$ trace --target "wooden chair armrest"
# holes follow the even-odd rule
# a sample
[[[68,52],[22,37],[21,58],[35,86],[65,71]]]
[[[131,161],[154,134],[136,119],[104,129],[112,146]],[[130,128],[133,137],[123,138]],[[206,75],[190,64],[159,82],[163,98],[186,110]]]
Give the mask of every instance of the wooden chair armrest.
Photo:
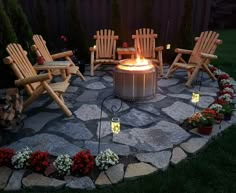
[[[163,46],[159,46],[155,48],[155,50],[156,52],[161,51],[165,48]]]
[[[61,69],[67,69],[70,65],[71,63],[68,61],[53,61],[51,62],[46,62],[42,65],[37,65],[39,64],[34,65],[35,70],[46,70]]]
[[[192,50],[183,49],[177,48],[175,50],[176,53],[188,54],[192,54]]]
[[[217,59],[218,57],[218,56],[211,54],[201,53],[201,57],[207,58],[210,59]]]
[[[51,73],[47,73],[45,74],[41,74],[36,76],[28,77],[23,79],[17,80],[15,80],[15,85],[20,86],[20,85],[24,85],[36,82],[40,82],[51,79],[52,78],[50,74]]]
[[[96,50],[96,48],[92,47],[89,48],[90,52],[95,52]]]
[[[63,58],[68,56],[72,56],[73,54],[74,53],[70,50],[68,51],[67,51],[55,54],[51,55],[54,61],[54,59],[56,59]]]

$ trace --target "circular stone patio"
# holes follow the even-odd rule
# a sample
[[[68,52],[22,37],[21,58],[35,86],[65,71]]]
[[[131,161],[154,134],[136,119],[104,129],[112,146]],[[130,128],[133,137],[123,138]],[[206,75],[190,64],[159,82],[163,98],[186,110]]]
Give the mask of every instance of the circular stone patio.
[[[118,114],[121,120],[121,132],[118,134],[112,134],[110,127],[110,121],[112,117],[111,106],[120,104],[119,99],[111,99],[104,102],[104,110],[102,114],[101,137],[101,151],[109,148],[121,156],[131,156],[137,159],[136,163],[131,163],[126,166],[122,163],[110,168],[106,172],[102,172],[97,179],[93,181],[89,178],[83,179],[72,177],[58,183],[62,187],[66,186],[70,187],[75,186],[71,181],[78,181],[79,185],[84,180],[90,186],[82,189],[91,189],[95,188],[94,184],[99,185],[111,184],[119,182],[125,178],[130,178],[148,174],[160,169],[164,170],[171,164],[177,164],[189,155],[193,154],[203,147],[212,137],[216,135],[236,121],[236,116],[234,115],[232,120],[228,122],[223,121],[221,125],[215,125],[211,136],[201,136],[195,130],[187,131],[180,127],[180,123],[196,111],[200,110],[207,107],[213,102],[218,90],[218,83],[210,80],[207,74],[203,74],[203,78],[200,91],[201,95],[200,101],[196,108],[191,102],[192,91],[199,91],[199,84],[197,81],[193,82],[193,88],[189,89],[184,86],[187,76],[185,71],[177,71],[171,79],[159,79],[158,82],[157,94],[153,99],[139,102],[132,102],[124,101],[121,109]],[[2,140],[6,143],[4,146],[18,150],[27,146],[34,150],[48,151],[52,155],[56,156],[60,154],[66,153],[72,156],[82,149],[89,149],[93,155],[97,155],[98,149],[98,134],[101,106],[103,99],[107,96],[113,94],[113,89],[112,66],[103,67],[96,71],[94,77],[89,77],[89,71],[84,72],[86,80],[84,83],[79,77],[74,76],[71,81],[70,87],[64,95],[65,102],[73,113],[72,117],[65,117],[63,113],[55,103],[46,95],[37,100],[28,108],[24,112],[24,128],[7,135],[8,138]],[[34,176],[28,176],[24,178],[22,182],[25,187],[30,186],[35,183],[40,187],[38,178],[47,178],[38,174]],[[14,177],[21,180],[24,174],[14,173],[10,176],[10,181]],[[9,183],[5,186],[5,190],[12,190],[15,188],[9,187]],[[236,84],[233,80],[234,88]]]

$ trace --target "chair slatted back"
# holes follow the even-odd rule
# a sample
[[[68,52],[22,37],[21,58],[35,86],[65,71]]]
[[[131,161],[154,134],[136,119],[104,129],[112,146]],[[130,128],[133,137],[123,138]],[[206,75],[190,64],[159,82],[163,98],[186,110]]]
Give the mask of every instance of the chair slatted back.
[[[47,62],[49,62],[53,61],[53,60],[49,51],[46,45],[46,42],[41,35],[39,35],[35,34],[34,36],[33,34],[33,40],[35,44],[38,49],[38,50],[45,60]]]
[[[139,55],[144,57],[147,58],[155,58],[155,39],[157,38],[157,34],[154,34],[154,30],[152,29],[146,28],[136,29],[136,34],[134,35],[132,35],[132,37],[134,40],[134,45],[136,50]]]
[[[114,31],[112,30],[105,29],[103,30],[97,31],[95,37],[94,35],[94,39],[96,39],[96,59],[115,59],[116,45],[116,41],[118,38],[118,36],[115,36]]]
[[[28,77],[37,76],[36,70],[34,69],[27,56],[27,52],[23,50],[23,49],[20,44],[11,43],[13,44],[9,44],[6,49],[13,61],[13,63],[11,66],[14,72],[19,79],[23,79]],[[31,95],[35,89],[39,86],[39,83],[34,83],[26,85],[26,89],[28,93],[29,94]]]
[[[195,45],[191,56],[189,59],[189,63],[199,63],[199,60],[201,60],[200,53],[213,54],[214,54],[215,50],[217,46],[217,43],[219,35],[218,33],[211,31],[204,31],[206,32],[202,32]]]

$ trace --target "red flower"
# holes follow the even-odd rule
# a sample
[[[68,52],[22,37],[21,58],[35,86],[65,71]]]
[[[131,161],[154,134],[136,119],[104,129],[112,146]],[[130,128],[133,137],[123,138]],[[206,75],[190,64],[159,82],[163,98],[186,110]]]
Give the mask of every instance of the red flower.
[[[73,173],[76,175],[84,175],[88,173],[93,169],[94,165],[94,158],[91,154],[89,150],[85,151],[81,151],[78,153],[73,157],[72,172]]]
[[[218,80],[227,79],[229,79],[231,77],[227,74],[221,74],[219,75],[218,76]]]
[[[44,172],[45,170],[49,165],[49,156],[48,152],[45,152],[37,151],[33,153],[32,153],[29,160],[30,165],[29,167],[33,170],[37,172]]]
[[[228,102],[222,99],[217,99],[212,103],[214,104],[218,104],[223,105],[228,104]]]
[[[11,160],[14,154],[14,150],[6,148],[1,148],[0,151],[0,166],[9,166],[10,168],[11,164]]]

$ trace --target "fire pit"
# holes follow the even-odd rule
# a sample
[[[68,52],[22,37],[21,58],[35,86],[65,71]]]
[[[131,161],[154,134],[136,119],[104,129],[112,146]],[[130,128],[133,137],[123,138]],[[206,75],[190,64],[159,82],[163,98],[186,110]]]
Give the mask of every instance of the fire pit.
[[[137,58],[136,60],[134,59],[129,59],[121,60],[119,65],[117,65],[114,69],[114,89],[115,95],[125,100],[132,100],[130,101],[149,99],[155,96],[156,92],[156,85],[157,81],[156,76],[156,71],[154,65],[148,60]]]

